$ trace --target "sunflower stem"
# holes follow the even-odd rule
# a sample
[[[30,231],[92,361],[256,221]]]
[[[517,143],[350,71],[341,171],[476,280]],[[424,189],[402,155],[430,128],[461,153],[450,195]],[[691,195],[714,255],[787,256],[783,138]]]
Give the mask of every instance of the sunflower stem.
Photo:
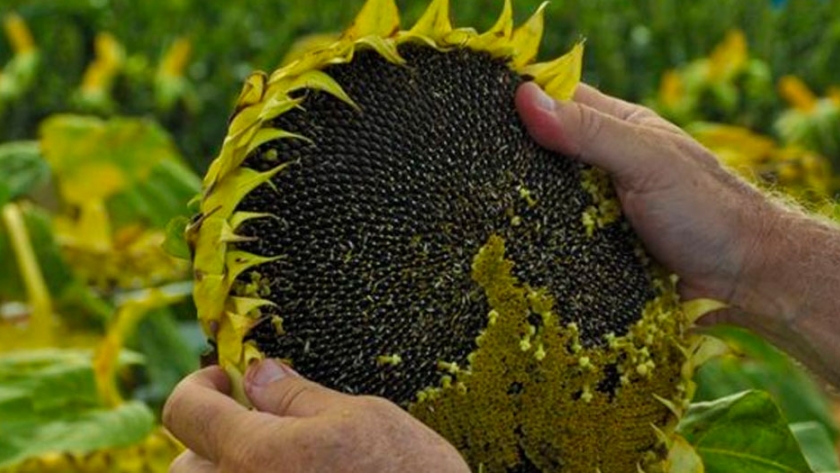
[[[2,217],[10,237],[12,249],[17,261],[31,309],[30,326],[32,333],[44,338],[45,343],[53,339],[54,326],[52,300],[32,245],[20,208],[17,204],[12,203],[4,206],[2,212]]]

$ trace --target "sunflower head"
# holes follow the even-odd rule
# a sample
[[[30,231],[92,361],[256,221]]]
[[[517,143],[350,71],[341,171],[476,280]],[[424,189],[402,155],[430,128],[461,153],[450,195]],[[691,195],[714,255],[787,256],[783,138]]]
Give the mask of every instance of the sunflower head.
[[[400,404],[454,443],[475,469],[486,471],[652,471],[659,467],[671,431],[692,390],[688,317],[677,301],[673,281],[650,261],[622,216],[606,174],[543,149],[529,138],[513,106],[514,90],[525,81],[535,81],[556,99],[569,99],[580,78],[582,45],[551,61],[534,63],[543,29],[543,7],[517,29],[513,24],[511,3],[506,0],[497,23],[487,32],[451,27],[447,0],[434,0],[412,28],[402,30],[393,0],[369,0],[349,29],[334,41],[320,42],[271,74],[255,73],[245,82],[219,156],[206,174],[200,213],[187,232],[194,254],[196,304],[204,330],[215,343],[220,364],[236,379],[254,357],[282,357],[311,379],[346,392],[382,395]]]

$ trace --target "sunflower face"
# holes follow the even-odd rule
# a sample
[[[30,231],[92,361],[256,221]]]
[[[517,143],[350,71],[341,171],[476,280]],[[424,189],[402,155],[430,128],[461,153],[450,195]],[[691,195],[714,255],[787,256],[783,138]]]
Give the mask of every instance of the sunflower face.
[[[534,79],[556,98],[569,98],[579,76],[581,47],[553,62],[532,64],[542,29],[541,12],[514,31],[508,1],[498,24],[485,34],[449,26],[446,1],[435,1],[413,29],[400,31],[392,1],[370,0],[351,28],[337,42],[306,54],[271,75],[255,74],[246,84],[221,154],[206,176],[202,212],[190,230],[196,273],[196,301],[204,328],[217,345],[220,363],[235,377],[253,356],[285,358],[306,377],[341,391],[384,396],[401,405],[454,443],[474,468],[495,471],[635,471],[638,466],[654,470],[662,455],[663,441],[691,390],[684,332],[686,323],[670,281],[651,264],[623,219],[606,175],[539,147],[527,136],[512,102],[517,85]]]

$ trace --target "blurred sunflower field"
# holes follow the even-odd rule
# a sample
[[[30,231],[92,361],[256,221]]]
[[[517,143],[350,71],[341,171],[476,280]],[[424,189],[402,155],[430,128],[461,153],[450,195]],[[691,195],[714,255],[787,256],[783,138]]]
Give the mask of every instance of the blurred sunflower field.
[[[0,472],[48,471],[161,472],[182,448],[160,425],[160,406],[179,379],[197,368],[206,343],[195,320],[188,255],[178,236],[199,192],[201,176],[220,147],[229,114],[244,79],[253,69],[272,70],[307,43],[326,39],[349,23],[363,0],[253,0],[245,2],[90,0],[2,0],[0,7],[0,367]],[[678,0],[556,0],[547,6],[542,53],[554,58],[580,38],[586,38],[584,80],[609,93],[647,105],[687,130],[745,178],[814,212],[840,220],[840,74],[840,0],[721,0],[714,2],[686,2]],[[684,430],[710,471],[730,471],[711,454],[736,448],[761,460],[768,443],[743,445],[724,437],[705,441],[691,436],[703,421],[739,437],[751,435],[746,425],[766,424],[778,438],[767,440],[792,444],[770,467],[757,460],[742,471],[807,471],[840,471],[836,453],[840,404],[794,362],[759,338],[737,329],[717,328],[713,334],[727,342],[727,350],[700,369],[696,398],[699,408]],[[487,29],[503,3],[499,0],[462,0],[451,5],[458,24]],[[406,23],[417,18],[426,6],[426,0],[400,0]],[[540,0],[516,0],[516,12],[524,15],[540,6]]]

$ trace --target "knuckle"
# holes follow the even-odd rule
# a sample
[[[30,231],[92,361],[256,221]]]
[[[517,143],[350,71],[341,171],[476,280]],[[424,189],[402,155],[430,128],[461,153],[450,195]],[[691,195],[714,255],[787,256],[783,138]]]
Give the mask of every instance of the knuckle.
[[[591,142],[597,140],[601,135],[603,127],[603,122],[602,117],[592,111],[578,106],[578,112],[580,115],[580,119],[582,136],[585,142]]]
[[[632,105],[631,113],[628,118],[629,121],[636,121],[642,123],[646,121],[650,121],[663,120],[655,111],[648,107],[641,105]]]
[[[295,403],[304,400],[308,394],[309,394],[319,387],[308,381],[302,380],[290,380],[288,385],[284,389],[280,391],[279,395],[276,400],[276,412],[283,413],[290,411]]]
[[[366,410],[377,411],[391,411],[395,406],[393,403],[384,398],[375,396],[364,395],[356,398],[361,407]]]

